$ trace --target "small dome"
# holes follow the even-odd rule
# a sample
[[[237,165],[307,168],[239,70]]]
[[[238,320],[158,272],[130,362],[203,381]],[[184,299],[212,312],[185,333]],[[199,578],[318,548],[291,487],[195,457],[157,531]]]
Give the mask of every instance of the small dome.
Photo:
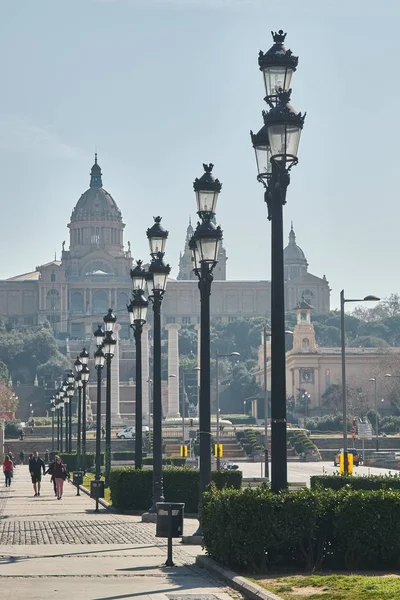
[[[305,255],[303,251],[296,243],[296,238],[295,233],[293,229],[293,223],[291,226],[291,230],[289,234],[289,243],[284,249],[284,261],[287,262],[298,261],[302,262],[307,263]]]
[[[73,211],[71,217],[71,222],[88,221],[93,220],[122,222],[122,215],[116,203],[112,197],[102,186],[102,176],[101,169],[97,162],[97,153],[95,156],[95,162],[91,170],[90,188],[82,194]]]

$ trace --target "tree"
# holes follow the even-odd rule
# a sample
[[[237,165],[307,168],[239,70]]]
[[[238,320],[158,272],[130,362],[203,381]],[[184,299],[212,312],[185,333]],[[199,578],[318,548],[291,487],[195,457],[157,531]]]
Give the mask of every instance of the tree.
[[[18,400],[17,398],[10,388],[7,387],[4,383],[0,383],[0,411],[6,411],[15,412],[18,407]]]
[[[43,379],[47,382],[54,382],[62,378],[66,370],[71,367],[70,362],[66,357],[59,352],[58,352],[53,356],[46,362],[38,366],[37,370],[37,374],[40,379]]]
[[[382,347],[387,347],[390,345],[383,339],[378,337],[370,336],[360,336],[351,341],[350,346],[351,347],[377,348]]]

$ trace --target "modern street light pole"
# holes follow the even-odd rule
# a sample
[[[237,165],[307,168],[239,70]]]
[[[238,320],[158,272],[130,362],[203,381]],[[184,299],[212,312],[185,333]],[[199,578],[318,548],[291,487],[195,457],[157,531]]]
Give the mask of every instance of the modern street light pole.
[[[103,350],[106,361],[106,425],[105,448],[105,487],[109,487],[110,483],[111,463],[111,379],[111,362],[115,352],[116,340],[113,335],[115,324],[117,319],[110,308],[106,316],[103,318],[105,333],[103,344]]]
[[[216,435],[216,441],[218,449],[216,460],[216,467],[219,472],[220,468],[220,458],[219,454],[220,432],[220,423],[219,425],[220,417],[220,410],[219,387],[219,358],[227,358],[235,356],[237,357],[241,356],[239,352],[232,352],[228,354],[218,354],[218,351],[216,354],[216,426],[217,430]]]
[[[340,293],[341,335],[341,361],[342,383],[342,400],[343,422],[343,442],[344,464],[344,473],[348,474],[348,449],[347,426],[347,398],[346,381],[345,338],[345,318],[344,311],[346,303],[374,301],[378,301],[381,299],[373,295],[369,295],[361,299],[346,299],[344,289]]]
[[[271,109],[267,112],[263,111],[264,127],[256,134],[251,133],[252,144],[255,151],[258,173],[257,179],[262,183],[265,189],[264,199],[268,209],[268,218],[271,222],[271,406],[271,488],[274,493],[287,488],[287,445],[286,434],[287,424],[286,417],[285,328],[284,277],[283,256],[283,206],[286,202],[286,194],[290,179],[290,169],[298,163],[297,153],[305,116],[296,112],[290,102],[291,89],[290,84],[292,76],[297,67],[299,59],[283,46],[286,34],[281,30],[273,35],[274,44],[268,52],[264,53],[260,51],[258,61],[259,67],[263,74],[266,93],[266,101]]]
[[[197,213],[201,219],[189,243],[194,263],[194,271],[199,280],[200,302],[200,379],[199,424],[200,450],[200,475],[199,506],[201,505],[204,492],[211,481],[211,395],[210,346],[210,300],[213,271],[218,262],[218,256],[222,239],[222,232],[221,227],[214,224],[217,203],[222,184],[212,175],[213,164],[203,164],[204,172],[202,176],[194,180],[193,187],[196,195]],[[195,535],[200,536],[202,532],[201,523]]]
[[[131,272],[133,295],[131,303],[127,306],[131,325],[134,331],[136,355],[135,360],[136,377],[135,392],[135,469],[142,469],[143,426],[142,391],[142,346],[141,341],[143,326],[146,322],[148,303],[144,296],[146,277],[146,272],[142,266],[142,261],[137,261],[137,265]]]
[[[161,307],[170,271],[170,266],[164,263],[165,247],[168,236],[168,232],[160,225],[161,217],[155,217],[153,226],[146,231],[149,242],[150,252],[152,258],[146,278],[149,299],[153,305],[153,423],[153,486],[152,505],[149,512],[156,513],[156,504],[163,501],[162,442],[162,399],[161,376]]]

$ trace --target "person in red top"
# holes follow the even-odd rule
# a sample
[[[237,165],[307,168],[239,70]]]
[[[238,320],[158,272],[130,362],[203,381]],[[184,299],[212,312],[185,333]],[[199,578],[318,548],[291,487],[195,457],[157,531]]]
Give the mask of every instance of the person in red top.
[[[5,476],[5,483],[6,487],[10,487],[11,483],[11,479],[13,475],[13,471],[14,467],[13,463],[10,459],[9,455],[6,455],[3,464],[3,472]]]

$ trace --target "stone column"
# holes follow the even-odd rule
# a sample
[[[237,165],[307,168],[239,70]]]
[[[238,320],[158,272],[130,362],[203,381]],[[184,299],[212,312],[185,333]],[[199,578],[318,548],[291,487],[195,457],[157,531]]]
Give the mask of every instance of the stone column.
[[[180,325],[175,323],[170,323],[165,326],[165,328],[168,332],[168,405],[167,418],[174,418],[180,416],[179,407],[179,389],[180,385],[179,368],[179,353],[178,332],[180,328]]]
[[[113,334],[117,342],[115,346],[115,353],[113,358],[111,362],[111,422],[117,424],[121,422],[119,395],[119,346],[120,348],[119,339],[119,332],[121,328],[120,324],[116,322],[114,332]]]
[[[150,377],[149,370],[149,333],[150,327],[147,323],[143,326],[142,337],[142,406],[143,420],[147,425],[149,418],[149,383],[148,381]]]

